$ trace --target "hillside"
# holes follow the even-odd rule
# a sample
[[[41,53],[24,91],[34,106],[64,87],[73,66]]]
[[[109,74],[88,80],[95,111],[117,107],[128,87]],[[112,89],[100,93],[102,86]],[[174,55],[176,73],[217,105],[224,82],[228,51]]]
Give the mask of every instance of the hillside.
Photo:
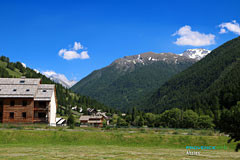
[[[86,96],[82,96],[74,93],[68,89],[67,89],[60,84],[56,83],[49,78],[48,78],[44,75],[29,68],[23,65],[22,63],[18,62],[14,63],[9,61],[9,58],[1,55],[0,60],[0,77],[3,78],[20,78],[18,77],[24,76],[27,78],[41,78],[41,83],[46,84],[54,84],[56,85],[56,89],[58,104],[58,113],[62,115],[64,115],[68,114],[71,109],[70,106],[75,106],[82,107],[85,111],[87,107],[92,107],[98,109],[102,109],[106,111],[108,110],[108,107],[107,107],[101,103],[97,102],[97,101]]]
[[[240,99],[240,36],[222,45],[214,50],[207,56],[184,71],[176,75],[159,88],[145,103],[144,107],[146,111],[150,111],[158,113],[171,108],[193,109],[201,114],[208,114],[215,117],[216,121],[219,117],[219,110],[222,110],[224,108],[229,108],[237,103]]]
[[[148,52],[137,55],[131,56],[126,56],[122,58],[116,60],[108,66],[99,70],[94,71],[89,75],[80,81],[71,88],[74,92],[89,96],[109,106],[126,111],[128,109],[134,106],[139,104],[141,100],[144,96],[149,94],[155,90],[170,78],[174,75],[178,73],[192,65],[196,60],[183,56],[178,55],[171,53],[161,53],[159,54],[151,52]]]

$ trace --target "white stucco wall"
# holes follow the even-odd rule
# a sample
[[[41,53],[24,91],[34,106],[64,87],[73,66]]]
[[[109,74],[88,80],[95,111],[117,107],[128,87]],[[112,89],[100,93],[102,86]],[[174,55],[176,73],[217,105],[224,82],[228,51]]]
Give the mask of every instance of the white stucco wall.
[[[51,98],[50,105],[49,120],[49,125],[52,126],[56,126],[56,102],[55,93],[54,90]]]

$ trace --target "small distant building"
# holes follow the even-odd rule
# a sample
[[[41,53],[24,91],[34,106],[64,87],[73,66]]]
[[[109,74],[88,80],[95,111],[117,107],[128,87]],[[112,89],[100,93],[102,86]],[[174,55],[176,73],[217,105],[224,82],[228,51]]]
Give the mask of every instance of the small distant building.
[[[105,118],[103,117],[105,116],[90,115],[83,115],[80,117],[80,121],[81,127],[87,126],[102,127],[103,127],[103,122]]]
[[[89,122],[90,115],[82,115],[79,120],[80,120],[80,126],[88,126],[89,125],[88,120]]]
[[[56,125],[59,126],[66,126],[67,124],[67,123],[66,119],[59,117],[57,117],[56,120]]]
[[[126,116],[126,113],[122,113],[121,116],[124,117]]]
[[[0,122],[3,123],[47,123],[51,126],[56,126],[56,109],[57,103],[55,85],[53,84],[41,84],[41,79],[29,78],[0,78]]]
[[[79,112],[82,113],[83,112],[83,108],[81,107],[80,106]]]
[[[77,110],[77,106],[73,107],[72,106],[72,110]]]
[[[87,108],[87,111],[89,115],[92,115],[97,113],[96,109],[92,108]]]
[[[73,110],[77,111],[81,113],[83,110],[81,106],[78,111],[78,107],[76,106],[74,107],[72,107],[72,111]]]

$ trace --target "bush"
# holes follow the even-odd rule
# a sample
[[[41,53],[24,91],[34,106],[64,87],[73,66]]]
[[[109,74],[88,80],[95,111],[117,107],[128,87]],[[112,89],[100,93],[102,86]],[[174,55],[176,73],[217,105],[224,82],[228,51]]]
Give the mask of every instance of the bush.
[[[204,128],[202,129],[213,128],[214,127],[213,120],[210,116],[206,115],[201,115],[198,119],[198,128]]]
[[[68,125],[70,129],[74,129],[75,125],[75,119],[73,115],[71,114],[70,114],[67,120],[67,125]]]
[[[190,110],[186,110],[183,114],[183,120],[182,124],[183,122],[183,127],[186,128],[195,128],[197,125],[198,116],[197,113],[193,112],[195,111]]]

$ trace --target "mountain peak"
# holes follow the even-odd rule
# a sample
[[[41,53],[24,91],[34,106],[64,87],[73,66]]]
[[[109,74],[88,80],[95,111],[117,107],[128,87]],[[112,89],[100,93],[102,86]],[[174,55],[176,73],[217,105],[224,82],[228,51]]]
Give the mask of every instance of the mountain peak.
[[[188,62],[193,63],[197,61],[195,59],[191,59],[185,56],[183,56],[168,52],[169,53],[163,53],[147,52],[143,52],[145,53],[136,54],[138,55],[125,56],[122,58],[120,58],[111,63],[109,66],[112,66],[119,71],[123,71],[124,72],[128,71],[132,71],[136,69],[136,67],[150,65],[154,63],[159,63],[174,64],[178,64]]]
[[[183,58],[183,56],[168,52],[169,53],[162,53],[148,52],[144,52],[146,53],[142,53],[137,55],[127,56],[125,56],[114,61],[111,65],[117,64],[118,65],[130,65],[141,64],[143,65],[151,63],[158,61],[163,61],[167,63],[173,63],[171,62],[178,63],[180,61],[188,60],[191,58],[184,56]]]
[[[66,88],[70,88],[71,87],[78,82],[73,80],[68,80],[64,74],[59,74],[53,71],[46,71],[41,74],[43,74],[47,77],[54,81],[54,82],[58,83],[62,85]]]
[[[187,57],[192,59],[199,60],[203,58],[212,51],[206,49],[200,48],[196,48],[198,49],[188,49],[181,54],[179,55]]]

